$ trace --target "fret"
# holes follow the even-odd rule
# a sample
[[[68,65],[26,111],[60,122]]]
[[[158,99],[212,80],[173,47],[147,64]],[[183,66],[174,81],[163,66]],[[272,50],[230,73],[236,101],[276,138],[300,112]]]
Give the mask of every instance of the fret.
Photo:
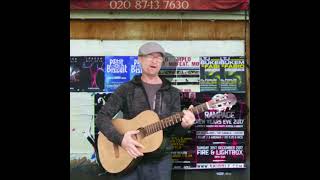
[[[196,109],[198,108],[195,107],[189,110],[194,114]]]
[[[203,106],[200,106],[203,113],[205,111]]]
[[[169,118],[166,118],[167,126],[168,128],[170,126],[170,122]]]
[[[175,114],[173,115],[177,123],[178,121],[179,123],[179,114]]]
[[[183,115],[184,117],[184,113],[179,113],[178,115],[177,113],[177,118],[180,123],[182,120]]]
[[[149,125],[149,134],[152,134],[152,125],[153,124]]]
[[[207,110],[209,109],[209,105],[207,101],[205,104],[207,106],[205,106]]]
[[[179,122],[176,115],[173,116],[176,123],[178,123]]]
[[[151,127],[151,134],[154,133],[154,124],[152,124]]]
[[[199,112],[198,108],[195,108],[197,112],[198,115],[199,113]]]
[[[153,124],[153,133],[157,132],[156,131],[156,124]]]
[[[202,112],[201,109],[201,105],[197,106],[197,113]]]
[[[165,123],[165,119],[164,119],[162,120],[161,120],[163,127],[163,129],[166,128]]]
[[[163,121],[162,120],[160,121],[161,129],[164,129]]]
[[[208,110],[209,109],[209,105],[207,103],[203,103],[204,111]]]
[[[181,122],[184,115],[183,111],[182,113],[181,111],[178,115],[179,121]]]
[[[154,126],[155,128],[154,129],[154,133],[157,132],[157,124],[155,122]]]
[[[171,116],[169,117],[171,122],[173,122],[174,125],[175,123],[175,121],[174,116]]]
[[[149,130],[148,126],[145,127],[146,133],[146,135],[149,135]]]
[[[154,129],[153,127],[153,133],[157,132],[156,131],[156,124],[153,124]]]

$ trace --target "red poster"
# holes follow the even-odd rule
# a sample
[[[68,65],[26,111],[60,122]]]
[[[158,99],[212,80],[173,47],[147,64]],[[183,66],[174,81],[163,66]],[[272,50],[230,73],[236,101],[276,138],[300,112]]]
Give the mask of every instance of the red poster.
[[[248,4],[248,0],[70,0],[70,9],[73,10],[132,10],[136,11],[143,10],[150,10],[161,11],[165,10],[178,11],[197,10],[202,11],[220,11],[247,10],[249,5]]]

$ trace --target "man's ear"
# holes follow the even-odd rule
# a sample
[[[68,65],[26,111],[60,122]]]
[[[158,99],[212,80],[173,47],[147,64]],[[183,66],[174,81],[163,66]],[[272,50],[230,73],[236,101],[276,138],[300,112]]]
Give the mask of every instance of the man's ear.
[[[164,66],[166,61],[168,61],[167,57],[168,58],[169,57],[163,56],[162,66]]]
[[[138,61],[141,65],[142,59],[142,57],[140,56],[138,56]]]

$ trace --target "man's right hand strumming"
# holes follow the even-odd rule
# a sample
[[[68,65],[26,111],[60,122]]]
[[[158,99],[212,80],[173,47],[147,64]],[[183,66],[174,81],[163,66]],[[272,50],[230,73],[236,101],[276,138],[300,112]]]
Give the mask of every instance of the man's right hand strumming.
[[[137,131],[129,131],[125,133],[123,139],[121,143],[122,148],[126,150],[131,157],[136,158],[140,156],[143,156],[143,153],[138,150],[137,147],[144,148],[144,146],[138,142],[139,141],[134,140],[132,136],[137,134],[139,133],[138,129]]]

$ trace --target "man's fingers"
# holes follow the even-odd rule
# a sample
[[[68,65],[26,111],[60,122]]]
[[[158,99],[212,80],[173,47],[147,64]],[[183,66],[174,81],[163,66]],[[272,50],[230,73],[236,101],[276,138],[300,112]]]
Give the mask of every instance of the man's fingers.
[[[137,141],[133,140],[135,141],[132,141],[134,145],[141,148],[146,148],[144,146]]]
[[[188,125],[188,121],[184,118],[182,118],[183,123],[187,125]]]
[[[189,115],[189,116],[193,113],[191,111],[187,110],[183,110],[184,116],[184,117]]]
[[[131,147],[127,149],[129,150],[127,150],[130,156],[134,157],[132,158],[137,158],[139,156],[143,156],[143,154],[134,146]]]
[[[193,113],[191,111],[187,110],[183,110],[184,116],[184,117],[188,117],[186,118],[188,119],[193,116]]]
[[[143,152],[142,154],[138,149],[134,147],[133,149],[132,147],[132,151],[135,153],[136,157],[141,156],[143,156]]]
[[[133,141],[134,147],[135,148],[132,148],[135,152],[137,154],[140,156],[143,156],[143,153],[139,151],[136,147],[136,146],[142,148],[144,148],[144,146],[136,141]]]
[[[141,131],[137,130],[135,131],[128,131],[127,133],[131,135],[137,134]]]
[[[132,151],[133,150],[129,149],[127,151],[130,156],[134,158],[136,158],[136,157]]]

